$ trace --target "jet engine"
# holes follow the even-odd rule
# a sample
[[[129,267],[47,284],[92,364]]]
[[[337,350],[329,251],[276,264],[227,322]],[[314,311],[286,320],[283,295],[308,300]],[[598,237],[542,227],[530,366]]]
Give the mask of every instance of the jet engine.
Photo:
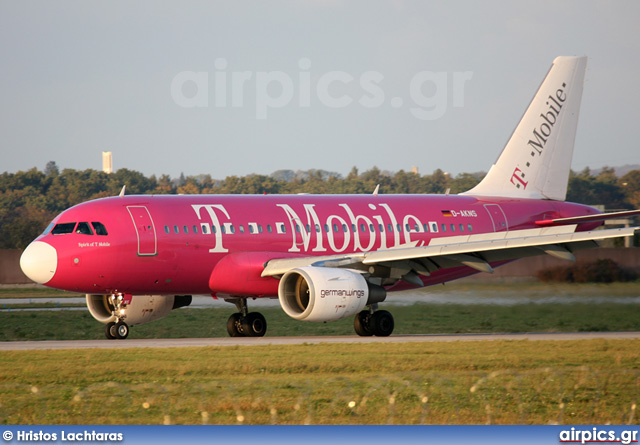
[[[381,302],[386,298],[386,292],[384,288],[368,283],[360,273],[347,269],[307,266],[291,270],[284,274],[279,283],[278,296],[281,305],[286,314],[297,320],[320,322],[336,320],[357,314],[368,305]]]
[[[192,300],[191,295],[181,296],[149,295],[134,295],[128,304],[123,305],[120,310],[121,318],[125,319],[128,325],[132,326],[146,323],[160,319],[168,315],[171,310],[190,305]],[[116,306],[114,300],[111,295],[102,295],[86,294],[86,302],[91,315],[97,320],[105,324],[118,321],[114,313]]]

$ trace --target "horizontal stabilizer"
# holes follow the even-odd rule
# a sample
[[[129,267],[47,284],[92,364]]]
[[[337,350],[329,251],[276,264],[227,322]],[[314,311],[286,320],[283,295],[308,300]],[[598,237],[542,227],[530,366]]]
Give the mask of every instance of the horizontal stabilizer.
[[[592,215],[564,218],[535,221],[535,224],[542,227],[554,226],[559,225],[574,224],[607,220],[632,217],[633,216],[640,215],[640,210],[630,210],[632,211],[627,211],[604,213]]]

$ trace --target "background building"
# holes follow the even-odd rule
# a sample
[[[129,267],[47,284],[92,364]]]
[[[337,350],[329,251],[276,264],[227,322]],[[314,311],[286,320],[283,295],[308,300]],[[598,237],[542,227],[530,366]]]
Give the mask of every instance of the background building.
[[[104,152],[103,150],[102,155],[102,163],[103,167],[102,168],[103,172],[109,174],[113,173],[112,156],[112,152]]]

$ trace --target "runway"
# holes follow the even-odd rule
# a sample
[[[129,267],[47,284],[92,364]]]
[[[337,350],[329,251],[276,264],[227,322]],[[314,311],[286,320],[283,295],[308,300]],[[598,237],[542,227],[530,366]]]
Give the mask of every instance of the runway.
[[[640,339],[640,332],[583,332],[578,333],[529,333],[507,334],[466,334],[444,335],[400,335],[385,337],[334,336],[330,337],[273,337],[251,338],[202,338],[180,339],[138,339],[116,340],[86,340],[0,342],[0,351],[37,350],[90,349],[166,348],[203,347],[252,346],[281,345],[312,344],[358,344],[381,343],[412,343],[435,342],[478,341],[520,341],[524,340],[533,341],[555,341],[605,339]]]

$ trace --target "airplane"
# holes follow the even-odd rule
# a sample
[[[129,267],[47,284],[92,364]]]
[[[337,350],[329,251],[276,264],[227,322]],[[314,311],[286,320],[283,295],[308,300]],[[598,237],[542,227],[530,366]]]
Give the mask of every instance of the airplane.
[[[163,318],[175,309],[190,305],[193,295],[210,295],[234,304],[238,310],[229,317],[226,330],[230,336],[262,337],[268,326],[263,314],[249,311],[248,300],[276,297],[285,313],[298,321],[325,322],[354,316],[354,331],[361,336],[390,336],[395,323],[390,312],[378,308],[389,292],[418,288],[446,282],[480,272],[492,273],[494,268],[523,257],[545,254],[572,261],[576,251],[596,246],[599,239],[632,236],[639,227],[594,230],[606,219],[639,214],[640,210],[603,214],[595,208],[565,201],[587,61],[587,57],[557,57],[496,162],[478,186],[458,195],[386,195],[376,192],[362,195],[125,195],[124,188],[120,195],[81,203],[60,213],[24,251],[19,262],[23,271],[32,281],[53,288],[86,294],[87,309],[96,320],[105,324],[105,336],[110,339],[126,339],[131,327]]]

